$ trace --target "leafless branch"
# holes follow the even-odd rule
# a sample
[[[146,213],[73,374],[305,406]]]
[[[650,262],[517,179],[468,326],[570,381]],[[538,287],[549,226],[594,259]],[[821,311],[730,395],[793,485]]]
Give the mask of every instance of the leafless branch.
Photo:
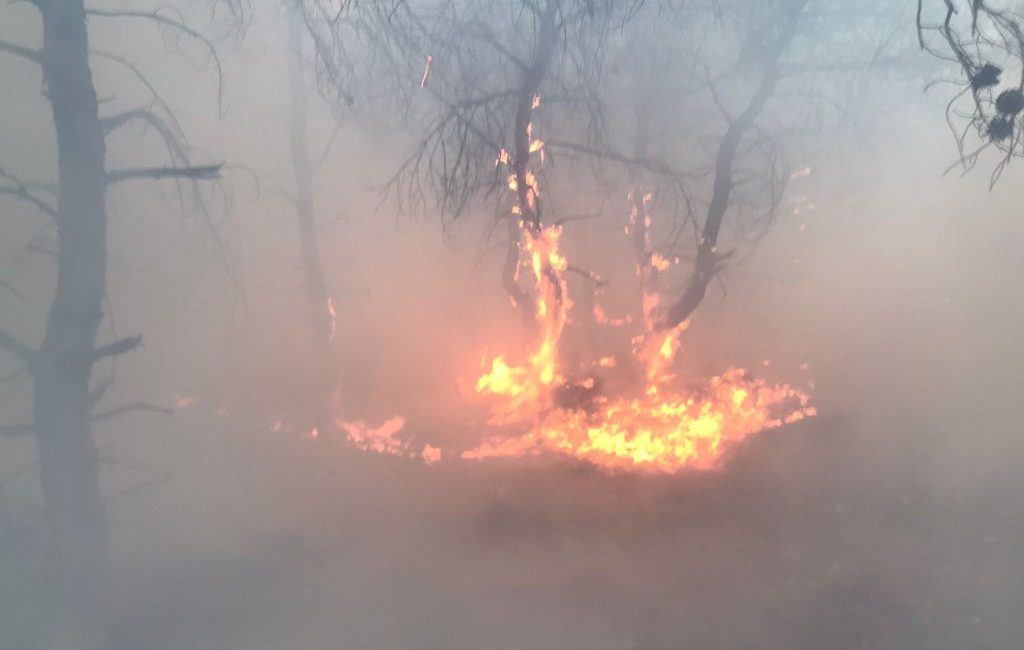
[[[34,206],[41,212],[45,213],[51,217],[56,218],[57,213],[56,208],[33,192],[27,184],[10,174],[0,167],[0,178],[10,180],[11,184],[7,186],[0,186],[0,194],[12,196],[18,199],[29,203]]]
[[[602,278],[593,272],[573,265],[568,265],[566,269],[568,271],[580,275],[594,284],[599,287],[605,286],[609,284],[608,280]]]
[[[202,180],[212,180],[219,177],[222,164],[207,165],[182,167],[162,167],[116,170],[108,172],[108,182],[115,183],[127,180],[140,179],[179,179]]]
[[[31,363],[36,351],[18,340],[4,329],[0,328],[0,350],[6,350],[27,364]]]
[[[164,407],[153,403],[138,401],[120,405],[94,414],[91,418],[92,421],[102,421],[112,419],[128,413],[137,412],[151,412],[165,415],[169,415],[173,414],[173,409]]]
[[[41,53],[37,50],[20,45],[4,40],[0,40],[0,52],[5,52],[36,64],[42,64],[42,60]]]
[[[120,339],[109,344],[102,346],[94,351],[92,359],[94,362],[106,357],[112,357],[121,355],[131,351],[138,347],[142,341],[142,336],[134,336]]]
[[[35,428],[34,424],[28,423],[21,423],[23,424],[4,425],[0,425],[0,436],[5,437],[20,437],[35,435]]]
[[[220,115],[224,114],[223,97],[224,79],[222,65],[215,45],[205,36],[191,27],[179,16],[169,16],[159,10],[149,12],[128,10],[106,10],[89,8],[84,12],[89,16],[148,20],[159,26],[170,29],[200,43],[207,52],[216,69],[218,104]]]

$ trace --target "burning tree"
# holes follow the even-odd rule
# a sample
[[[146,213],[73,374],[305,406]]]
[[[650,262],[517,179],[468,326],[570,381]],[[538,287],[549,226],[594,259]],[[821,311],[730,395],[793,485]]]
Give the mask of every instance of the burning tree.
[[[220,66],[214,45],[173,10],[104,9],[88,7],[80,0],[33,0],[43,26],[40,45],[0,41],[0,52],[40,68],[55,130],[58,175],[54,183],[25,181],[3,170],[0,193],[20,200],[48,220],[57,231],[57,281],[41,345],[33,346],[0,329],[0,348],[18,360],[34,380],[33,421],[1,429],[5,435],[33,435],[38,449],[40,475],[49,529],[50,558],[55,579],[47,647],[104,648],[100,617],[104,579],[106,535],[93,423],[133,410],[160,410],[154,405],[138,403],[99,408],[114,379],[112,374],[92,383],[95,366],[131,351],[141,343],[141,336],[124,337],[97,346],[98,331],[103,319],[107,277],[108,190],[121,183],[138,180],[173,180],[183,189],[219,176],[221,164],[192,164],[188,145],[169,106],[142,71],[124,57],[91,47],[87,21],[138,21],[203,48],[214,63],[219,84]],[[92,71],[97,62],[112,63],[131,74],[151,96],[142,106],[102,115]],[[108,144],[128,125],[145,126],[164,147],[168,160],[150,167],[111,169],[108,163]],[[228,4],[235,21],[243,18],[243,6]]]
[[[400,105],[416,136],[412,151],[387,187],[402,209],[439,210],[444,221],[490,206],[505,227],[507,245],[501,276],[503,286],[533,336],[527,353],[515,361],[509,353],[492,358],[475,387],[495,405],[492,424],[513,432],[466,453],[469,458],[553,449],[607,465],[638,465],[665,470],[715,466],[730,445],[753,432],[811,415],[806,395],[788,386],[772,386],[735,369],[692,389],[679,389],[672,368],[686,325],[737,250],[755,244],[771,224],[789,177],[780,138],[798,132],[808,103],[782,99],[811,85],[801,78],[828,69],[857,71],[881,64],[891,35],[882,35],[869,60],[832,61],[825,41],[847,31],[843,3],[805,0],[637,3],[549,0],[500,3],[477,0],[439,0],[370,7],[358,23],[360,32],[372,35],[369,59],[399,83],[387,96]],[[593,217],[603,219],[608,203],[620,207],[640,278],[636,302],[644,327],[634,338],[632,358],[601,357],[585,363],[568,364],[562,353],[568,324],[591,317],[573,310],[569,273],[577,273],[592,291],[623,278],[604,278],[572,263],[560,248],[562,229],[575,219],[559,203],[569,184],[597,168],[607,192]],[[632,387],[606,395],[602,376],[632,372]],[[333,61],[346,62],[351,52],[335,46]],[[688,231],[692,233],[692,252],[681,251]],[[628,182],[606,181],[609,168]],[[625,69],[628,91],[616,84]],[[594,310],[595,319],[609,324],[607,314]],[[319,21],[328,34],[337,34],[328,21]],[[621,191],[625,204],[606,198]]]

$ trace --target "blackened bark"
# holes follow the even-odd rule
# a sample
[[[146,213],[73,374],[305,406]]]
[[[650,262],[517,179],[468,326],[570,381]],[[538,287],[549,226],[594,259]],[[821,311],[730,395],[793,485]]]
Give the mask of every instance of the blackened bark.
[[[59,178],[57,224],[59,240],[57,286],[49,314],[45,337],[35,365],[34,420],[37,433],[41,479],[49,525],[54,586],[54,619],[46,641],[52,647],[95,648],[102,644],[100,613],[105,573],[106,533],[99,479],[97,453],[90,425],[89,381],[106,280],[106,152],[88,56],[86,21],[82,0],[50,0],[39,3],[43,27],[42,67],[57,137]]]
[[[502,277],[503,285],[515,304],[520,308],[524,324],[532,325],[535,318],[535,309],[527,294],[517,285],[521,230],[525,229],[529,236],[538,236],[542,228],[541,215],[541,201],[534,183],[530,181],[529,173],[532,115],[535,99],[539,95],[540,87],[549,67],[558,37],[558,29],[556,18],[558,3],[552,0],[540,18],[541,23],[533,58],[524,75],[517,94],[516,116],[513,126],[513,148],[512,163],[516,186],[518,219],[510,219],[508,230],[508,248]],[[544,268],[544,276],[553,276],[550,269]],[[557,280],[551,277],[554,286],[559,286]]]
[[[541,231],[541,217],[540,200],[536,193],[536,188],[528,182],[528,173],[531,154],[530,150],[532,114],[535,98],[539,95],[540,87],[550,64],[558,36],[556,20],[557,3],[551,2],[546,11],[540,16],[541,24],[536,48],[530,67],[526,70],[517,95],[517,108],[514,126],[513,168],[517,184],[517,198],[522,222],[525,227],[534,233]]]

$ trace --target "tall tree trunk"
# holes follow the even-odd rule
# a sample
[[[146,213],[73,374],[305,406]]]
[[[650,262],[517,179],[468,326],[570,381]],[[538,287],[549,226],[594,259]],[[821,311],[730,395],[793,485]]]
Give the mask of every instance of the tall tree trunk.
[[[97,453],[90,425],[89,383],[106,279],[106,194],[105,144],[98,116],[97,99],[89,65],[86,22],[82,0],[46,0],[40,3],[43,28],[42,65],[57,138],[59,182],[57,229],[59,239],[57,287],[48,317],[45,338],[35,361],[34,418],[37,434],[41,480],[49,526],[54,587],[54,618],[47,635],[47,646],[55,648],[99,648],[102,644],[100,612],[105,573],[106,533],[99,479]]]
[[[332,345],[334,322],[333,305],[329,305],[329,298],[316,236],[312,182],[312,172],[307,143],[307,91],[304,75],[303,44],[303,19],[299,7],[291,6],[289,13],[289,38],[288,73],[290,107],[289,143],[295,179],[295,199],[302,267],[308,308],[309,334],[308,356],[313,384],[306,415],[312,420],[312,427],[323,433],[331,426],[332,397],[338,381],[338,375]]]

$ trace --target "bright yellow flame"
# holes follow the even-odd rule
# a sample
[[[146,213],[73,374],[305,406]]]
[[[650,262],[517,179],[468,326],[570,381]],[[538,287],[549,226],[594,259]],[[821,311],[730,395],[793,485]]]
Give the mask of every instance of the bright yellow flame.
[[[697,389],[681,390],[673,384],[672,366],[680,349],[680,338],[689,322],[661,331],[654,320],[662,299],[658,292],[644,291],[642,303],[645,333],[634,338],[636,359],[644,368],[645,385],[635,395],[612,398],[595,394],[597,384],[593,376],[568,383],[560,366],[559,345],[571,305],[564,276],[569,264],[559,251],[560,227],[549,227],[538,231],[524,228],[523,265],[533,271],[537,340],[522,364],[512,365],[502,356],[494,357],[487,372],[476,382],[476,391],[491,400],[491,424],[518,426],[522,435],[493,437],[461,455],[466,459],[521,456],[549,452],[559,453],[607,467],[673,472],[686,468],[711,469],[719,466],[725,454],[750,434],[815,415],[807,394],[785,385],[771,385],[735,368],[711,379]],[[527,185],[526,206],[515,205],[513,215],[534,207],[539,185],[533,171],[527,168],[522,177]],[[598,324],[627,325],[631,319],[613,319],[597,304],[592,313]],[[563,388],[584,395],[579,404],[561,404],[556,397]],[[658,272],[667,270],[672,262],[654,252],[649,265]],[[528,128],[531,153],[544,150],[542,141],[532,139],[532,123]],[[616,366],[614,357],[604,357],[595,364],[603,369]],[[635,204],[629,217],[635,228],[641,215]],[[510,190],[518,190],[518,179],[514,173],[507,178]],[[496,162],[508,164],[509,156],[503,149]],[[642,221],[649,232],[652,217],[645,214]],[[643,195],[643,205],[651,204],[651,194]]]
[[[666,394],[657,391],[637,397],[605,400],[593,414],[577,409],[555,409],[538,415],[537,421],[521,436],[510,438],[493,438],[462,454],[463,458],[514,457],[550,452],[561,453],[608,468],[674,472],[686,468],[707,470],[719,467],[725,454],[751,434],[797,421],[815,414],[807,395],[787,386],[772,386],[761,380],[749,378],[743,370],[734,369],[710,380],[699,392]]]

